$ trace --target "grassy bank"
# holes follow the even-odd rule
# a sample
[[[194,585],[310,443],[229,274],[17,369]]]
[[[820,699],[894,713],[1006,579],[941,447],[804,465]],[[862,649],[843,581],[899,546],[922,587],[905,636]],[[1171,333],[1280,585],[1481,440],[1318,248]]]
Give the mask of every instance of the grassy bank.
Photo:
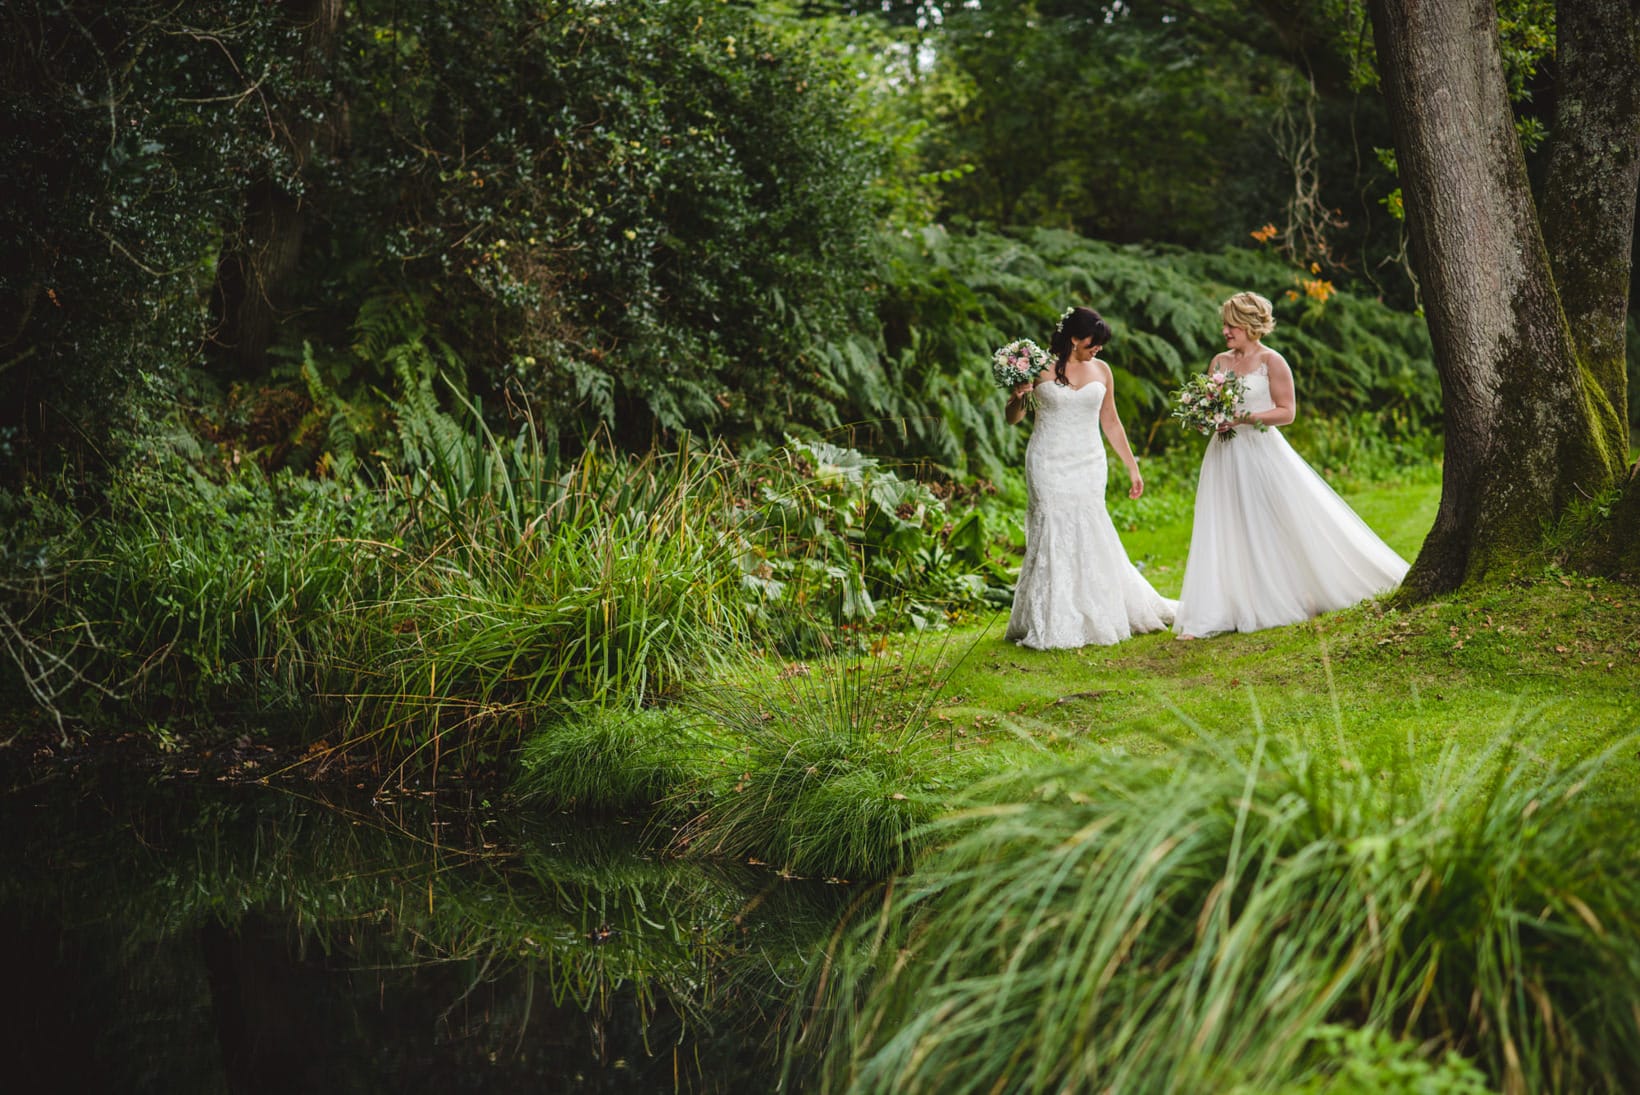
[[[1639,871],[1625,849],[1635,833],[1632,808],[1613,815],[1590,802],[1618,751],[1558,764],[1534,736],[1509,733],[1380,772],[1353,755],[1257,734],[1238,749],[1207,739],[1152,758],[1089,749],[1062,763],[1005,775],[973,789],[961,810],[936,823],[931,854],[863,910],[809,982],[801,1046],[824,1059],[822,1091],[863,1092],[1123,1091],[1346,1092],[1624,1092],[1640,1066],[1631,1004],[1640,985]]]
[[[261,472],[252,465],[202,468],[182,451],[159,450],[129,467],[100,500],[74,494],[2,496],[0,628],[7,640],[0,666],[0,701],[26,719],[50,720],[64,745],[141,727],[164,750],[246,732],[282,748],[345,748],[388,765],[437,768],[510,759],[523,733],[585,707],[630,709],[676,702],[694,684],[766,651],[800,657],[860,647],[863,633],[913,628],[997,595],[980,524],[953,513],[931,489],[856,451],[797,439],[753,458],[687,445],[634,457],[601,445],[565,458],[527,427],[509,438],[437,416],[416,439],[411,471],[343,482]]]
[[[1640,778],[1630,745],[1586,763],[1640,728],[1640,598],[1631,587],[1564,574],[1542,560],[1453,600],[1407,607],[1370,603],[1286,628],[1182,643],[1163,633],[1076,651],[1026,652],[1002,639],[1003,614],[983,607],[1018,524],[1009,483],[983,501],[944,499],[853,451],[798,442],[755,463],[702,453],[551,464],[547,452],[492,440],[351,499],[335,488],[173,477],[131,500],[137,514],[84,525],[79,552],[40,557],[33,612],[77,610],[81,627],[31,630],[41,650],[84,654],[71,669],[118,692],[114,669],[148,666],[120,702],[173,703],[192,720],[243,704],[299,712],[316,698],[389,782],[427,761],[519,757],[518,792],[544,811],[611,812],[643,821],[649,850],[854,883],[888,879],[886,905],[862,885],[859,908],[885,914],[815,963],[806,998],[857,1023],[824,1061],[799,1044],[791,1060],[839,1089],[950,1091],[953,1076],[1024,1090],[1126,1082],[1148,1091],[1224,1075],[1248,1091],[1329,1092],[1343,1062],[1370,1078],[1445,1075],[1449,1090],[1615,1090],[1633,1034],[1619,1004],[1638,982],[1640,881],[1623,849]],[[1150,490],[1140,506],[1112,505],[1129,551],[1164,593],[1177,593],[1188,546],[1194,461],[1185,452],[1146,463]],[[1353,506],[1403,555],[1413,555],[1439,501],[1432,468],[1369,460],[1327,469]],[[876,963],[884,942],[917,961]],[[1110,971],[1099,993],[1086,994],[1092,967]],[[1022,1071],[1029,1058],[1064,1070]]]
[[[1049,652],[1026,651],[1002,640],[1005,618],[998,615],[960,630],[973,652],[952,676],[944,712],[954,719],[1006,725],[1045,742],[1115,745],[1137,752],[1165,751],[1196,726],[1215,734],[1246,734],[1257,724],[1271,734],[1321,742],[1344,740],[1370,763],[1414,749],[1437,752],[1449,742],[1475,744],[1505,726],[1541,725],[1576,749],[1609,735],[1640,729],[1640,596],[1629,586],[1567,575],[1540,564],[1533,570],[1448,600],[1407,607],[1367,604],[1290,627],[1183,643],[1166,634],[1140,636],[1118,646]],[[1438,503],[1438,483],[1387,483],[1346,493],[1351,505],[1404,557],[1413,557]],[[1190,531],[1185,520],[1122,535],[1160,592],[1177,595]]]
[[[857,878],[885,876],[913,861],[928,834],[917,826],[951,809],[966,788],[990,775],[1114,748],[1130,755],[1165,756],[1203,738],[1236,746],[1260,735],[1379,771],[1429,762],[1451,749],[1479,750],[1503,731],[1531,734],[1551,758],[1573,759],[1640,728],[1640,600],[1629,587],[1540,568],[1447,601],[1399,608],[1372,602],[1288,627],[1181,643],[1166,633],[1139,636],[1115,646],[1048,652],[1027,651],[1003,640],[1004,612],[976,616],[945,631],[886,638],[865,657],[759,660],[695,688],[664,733],[671,781],[650,785],[664,838],[681,851],[755,858],[795,873]],[[533,768],[523,782],[565,806],[638,806],[622,787],[636,769],[623,759],[644,754],[643,720],[632,720],[629,731],[593,756],[566,730],[554,755],[576,756],[573,772],[605,763],[609,776],[568,794],[549,769]],[[1402,554],[1412,555],[1439,499],[1437,484],[1401,481],[1346,494]],[[1163,592],[1176,593],[1189,534],[1188,518],[1126,536]],[[1619,798],[1640,789],[1632,764],[1613,764],[1602,792]]]
[[[1514,576],[1441,602],[1406,607],[1369,603],[1290,627],[1183,643],[1164,633],[1076,651],[1027,652],[1003,640],[1003,614],[959,626],[939,653],[890,650],[907,680],[941,682],[932,722],[958,743],[953,755],[987,773],[959,790],[939,816],[915,833],[917,870],[886,885],[814,967],[797,1003],[790,1067],[818,1072],[818,1090],[845,1092],[1124,1090],[1343,1093],[1624,1092],[1639,1068],[1631,1001],[1640,990],[1640,870],[1629,853],[1640,786],[1640,598],[1633,587],[1568,575],[1537,561]],[[1345,490],[1349,502],[1403,555],[1413,555],[1438,503],[1439,484],[1412,478]],[[1182,518],[1123,535],[1160,590],[1177,593],[1190,525]]]

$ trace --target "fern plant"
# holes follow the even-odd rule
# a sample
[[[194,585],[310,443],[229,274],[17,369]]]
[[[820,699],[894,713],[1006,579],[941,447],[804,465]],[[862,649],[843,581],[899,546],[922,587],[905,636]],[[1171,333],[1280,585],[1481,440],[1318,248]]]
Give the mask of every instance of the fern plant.
[[[1112,323],[1116,336],[1104,352],[1115,373],[1115,398],[1129,432],[1142,448],[1167,447],[1178,435],[1164,428],[1170,392],[1222,348],[1218,304],[1234,291],[1252,287],[1275,300],[1279,327],[1272,340],[1293,365],[1305,413],[1374,415],[1380,428],[1402,437],[1432,429],[1439,414],[1439,389],[1422,321],[1346,291],[1335,292],[1321,308],[1295,288],[1294,269],[1269,254],[1247,250],[1203,254],[1173,247],[1108,244],[1051,228],[957,233],[930,227],[912,238],[896,238],[885,258],[886,284],[880,304],[882,384],[862,384],[859,356],[834,346],[818,359],[838,373],[838,389],[859,393],[843,412],[861,427],[855,442],[871,451],[922,459],[950,473],[995,477],[1019,461],[1027,431],[1008,431],[986,365],[994,347],[1020,336],[1046,342],[1060,311],[1068,304],[1093,305]]]

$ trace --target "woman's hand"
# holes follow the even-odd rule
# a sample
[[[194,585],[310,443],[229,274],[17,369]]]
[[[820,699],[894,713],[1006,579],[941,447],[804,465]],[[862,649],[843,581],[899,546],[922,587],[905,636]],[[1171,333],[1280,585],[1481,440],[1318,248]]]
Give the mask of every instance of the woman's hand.
[[[1245,415],[1239,416],[1217,427],[1217,433],[1224,434],[1232,430],[1244,427],[1250,427],[1260,432],[1264,432],[1270,428],[1256,412]]]
[[[1130,481],[1130,488],[1128,492],[1130,499],[1139,499],[1143,493],[1144,485],[1142,477],[1136,468],[1129,471]]]
[[[1033,382],[1027,381],[1013,387],[1005,409],[1005,420],[1010,425],[1016,424],[1024,419],[1027,407],[1027,402],[1035,386]]]

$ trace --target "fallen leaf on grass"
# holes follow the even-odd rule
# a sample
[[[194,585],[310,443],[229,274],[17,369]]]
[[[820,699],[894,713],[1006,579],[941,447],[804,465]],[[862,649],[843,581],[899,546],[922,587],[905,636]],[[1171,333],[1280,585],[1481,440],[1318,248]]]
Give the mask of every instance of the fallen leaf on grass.
[[[1079,700],[1092,700],[1097,699],[1107,694],[1108,690],[1096,690],[1094,691],[1079,692],[1065,695],[1055,700],[1052,705],[1056,706]]]

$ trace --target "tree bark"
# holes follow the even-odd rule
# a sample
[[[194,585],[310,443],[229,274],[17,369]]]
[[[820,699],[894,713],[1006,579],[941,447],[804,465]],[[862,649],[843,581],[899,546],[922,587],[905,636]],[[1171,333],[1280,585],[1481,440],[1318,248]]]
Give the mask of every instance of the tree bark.
[[[259,180],[247,193],[241,246],[224,257],[218,275],[218,293],[222,309],[222,336],[240,373],[257,377],[266,371],[266,353],[276,333],[286,288],[297,271],[307,222],[302,200],[284,181],[272,177]],[[328,68],[343,11],[342,0],[282,0],[289,22],[302,29],[303,45],[299,77],[321,76]],[[335,123],[312,120],[293,104],[276,104],[275,117],[293,157],[294,173],[299,178],[317,151],[332,151],[339,135]]]
[[[1640,4],[1634,0],[1564,0],[1558,5],[1554,70],[1557,97],[1547,175],[1539,207],[1558,292],[1590,378],[1611,408],[1599,407],[1607,443],[1626,455],[1628,449],[1625,326],[1628,308],[1637,193],[1640,189]]]
[[[1570,321],[1562,308],[1508,101],[1493,0],[1369,0],[1383,88],[1395,137],[1413,261],[1418,270],[1444,402],[1446,460],[1442,497],[1436,521],[1404,584],[1415,597],[1437,595],[1505,566],[1540,542],[1545,525],[1577,498],[1605,491],[1617,482],[1625,462],[1607,441],[1611,402],[1590,378]]]
[[[1640,579],[1640,464],[1630,467],[1621,495],[1612,507],[1609,518],[1598,529],[1591,543],[1587,544],[1573,561],[1584,569],[1631,581]]]

